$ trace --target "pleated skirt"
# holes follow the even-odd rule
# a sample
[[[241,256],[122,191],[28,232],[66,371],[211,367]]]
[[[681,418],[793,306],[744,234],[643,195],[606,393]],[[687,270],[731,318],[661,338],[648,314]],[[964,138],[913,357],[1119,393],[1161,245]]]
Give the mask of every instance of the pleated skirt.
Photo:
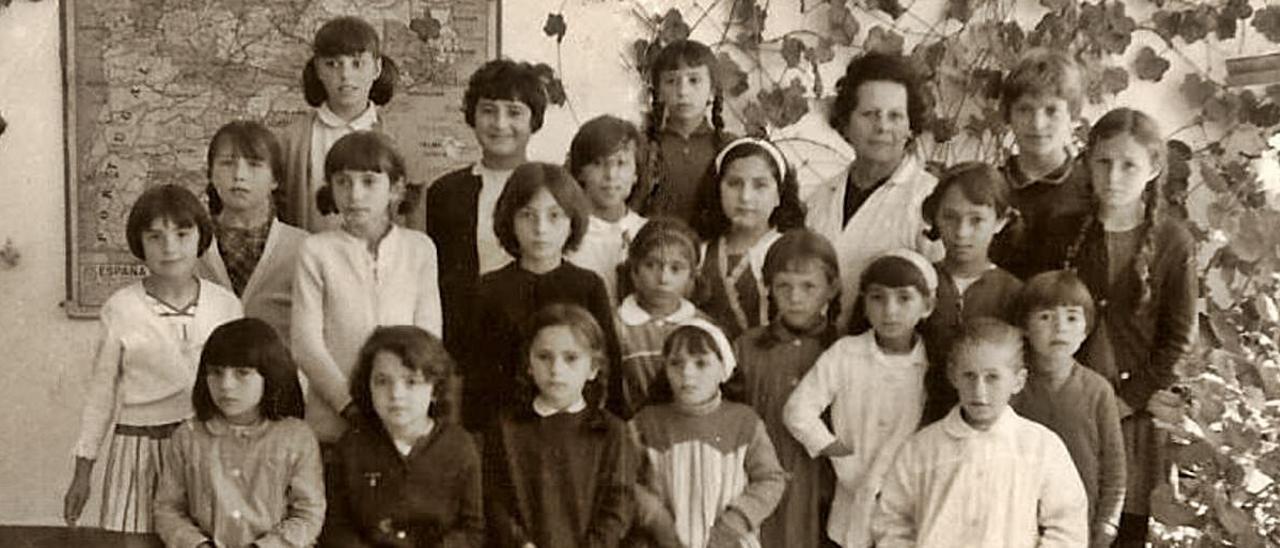
[[[152,507],[163,465],[163,456],[170,441],[170,435],[179,423],[157,426],[140,426],[118,425],[111,438],[107,458],[102,491],[101,526],[107,530],[124,532],[145,533],[153,532]]]

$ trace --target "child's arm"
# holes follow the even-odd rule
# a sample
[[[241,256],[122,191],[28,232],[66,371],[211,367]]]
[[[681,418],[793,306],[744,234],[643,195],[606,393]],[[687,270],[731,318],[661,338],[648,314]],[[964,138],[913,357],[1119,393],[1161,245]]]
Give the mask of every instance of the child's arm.
[[[921,480],[915,451],[913,446],[909,440],[900,450],[891,468],[885,475],[881,491],[872,521],[872,537],[877,548],[915,548],[919,526],[916,513],[917,502],[922,495],[919,488]]]
[[[625,416],[626,410],[621,369],[621,350],[614,322],[614,308],[603,282],[598,276],[591,276],[594,278],[587,294],[588,309],[601,328],[605,338],[605,353],[609,366],[606,380],[606,408],[616,416]]]
[[[1099,471],[1097,500],[1094,521],[1090,526],[1092,538],[1097,540],[1099,546],[1110,546],[1104,537],[1109,534],[1113,539],[1118,527],[1126,490],[1126,461],[1124,441],[1121,429],[1117,399],[1111,386],[1105,380],[1100,383],[1104,393],[1098,401],[1095,417],[1099,435],[1098,466]]]
[[[628,423],[627,430],[638,461],[637,476],[634,486],[635,507],[634,528],[638,531],[643,531],[652,542],[661,548],[682,548],[675,529],[675,519],[655,485],[657,481],[652,462],[647,458],[641,436],[640,436],[634,420]]]
[[[607,444],[603,456],[603,461],[598,469],[603,473],[597,480],[597,492],[594,512],[588,525],[583,546],[594,548],[614,548],[619,544],[630,528],[635,509],[634,487],[636,479],[634,457],[636,450],[623,424],[615,422],[609,427]]]
[[[1134,409],[1144,409],[1152,394],[1158,390],[1170,388],[1177,380],[1176,366],[1192,354],[1197,331],[1199,287],[1193,244],[1189,235],[1183,230],[1178,230],[1169,252],[1167,271],[1160,293],[1160,302],[1156,304],[1156,329],[1153,342],[1149,382],[1123,384],[1131,394],[1121,394]]]
[[[163,455],[165,466],[162,467],[153,504],[153,518],[156,532],[166,546],[196,546],[211,539],[192,521],[186,483],[187,470],[195,464],[190,461],[188,453],[191,445],[191,423],[185,423],[175,430]]]
[[[64,518],[68,525],[74,525],[78,520],[90,495],[92,470],[102,443],[113,422],[117,406],[122,351],[109,326],[111,309],[103,307],[97,345],[88,384],[81,420],[81,431],[73,452],[75,459],[75,470],[72,481],[64,497]]]
[[[757,418],[752,439],[747,448],[744,464],[748,480],[746,488],[728,504],[718,517],[710,532],[711,546],[737,546],[737,542],[749,533],[758,529],[763,521],[773,512],[781,498],[786,486],[787,474],[779,462],[774,447],[763,422]],[[728,541],[724,544],[717,544],[717,539]]]
[[[443,321],[442,306],[438,283],[439,277],[439,270],[437,250],[429,238],[422,238],[425,244],[422,248],[424,256],[417,281],[420,287],[417,288],[418,301],[415,307],[414,318],[414,324],[439,337],[443,338]]]
[[[316,239],[308,238],[303,243],[300,250],[293,287],[291,321],[291,346],[299,366],[306,376],[309,383],[329,406],[340,414],[351,401],[348,392],[348,380],[330,353],[324,340],[325,296],[325,281],[321,266],[321,258],[316,249]]]
[[[1039,495],[1038,510],[1040,537],[1039,548],[1076,548],[1087,546],[1089,534],[1088,519],[1088,500],[1077,470],[1063,442],[1051,432],[1045,431],[1042,446],[1043,481]]]
[[[290,433],[292,440],[291,444],[299,448],[297,461],[293,463],[288,478],[269,478],[289,482],[286,491],[287,509],[284,519],[273,527],[271,531],[256,540],[254,544],[259,548],[282,548],[310,546],[315,542],[320,533],[324,520],[326,504],[323,470],[318,442],[308,427],[300,421],[287,424],[293,429]]]
[[[350,488],[347,481],[347,469],[342,446],[331,452],[334,458],[325,471],[327,512],[318,544],[325,547],[362,548],[372,545],[361,537],[354,518],[355,514],[349,499]],[[348,443],[348,439],[344,437],[338,444]]]
[[[485,434],[482,452],[484,478],[483,487],[485,512],[490,541],[493,546],[512,547],[521,547],[533,542],[520,519],[516,498],[514,479],[512,475],[510,458],[506,450],[506,430],[503,419],[497,419],[497,424]]]
[[[446,532],[441,543],[442,548],[479,548],[484,547],[486,526],[484,513],[480,458],[473,444],[469,442],[465,446],[466,463],[462,472],[463,484],[459,493],[458,515],[452,529]]]
[[[843,456],[851,453],[826,426],[821,418],[822,412],[830,406],[842,385],[840,355],[841,340],[822,354],[796,387],[784,406],[783,418],[788,431],[804,446],[810,457],[827,456]]]

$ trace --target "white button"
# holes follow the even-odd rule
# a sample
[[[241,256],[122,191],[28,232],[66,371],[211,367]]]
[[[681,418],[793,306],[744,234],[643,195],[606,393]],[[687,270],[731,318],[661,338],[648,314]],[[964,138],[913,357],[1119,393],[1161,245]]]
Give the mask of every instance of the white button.
[[[238,469],[234,469],[230,472],[232,476],[238,478],[241,476],[241,471]]]
[[[396,532],[395,536],[399,539],[405,539],[407,536],[406,532],[402,530]]]
[[[232,510],[231,516],[232,518],[237,520],[241,518],[241,512],[237,510],[233,511]]]
[[[1126,380],[1130,379],[1131,375],[1131,373],[1127,371],[1120,373],[1120,379],[1122,380]]]

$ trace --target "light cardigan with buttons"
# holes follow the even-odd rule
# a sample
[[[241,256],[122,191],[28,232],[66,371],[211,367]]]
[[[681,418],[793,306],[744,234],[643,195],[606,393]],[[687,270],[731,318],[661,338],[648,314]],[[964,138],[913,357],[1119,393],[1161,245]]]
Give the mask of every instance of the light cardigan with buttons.
[[[307,421],[315,430],[320,442],[334,442],[341,436],[347,425],[338,413],[350,403],[349,377],[355,367],[360,348],[376,327],[390,325],[415,325],[437,336],[441,333],[442,321],[436,248],[430,238],[423,233],[394,225],[378,244],[377,254],[370,253],[366,241],[341,230],[334,230],[308,236],[301,246],[293,289],[293,304],[291,336],[293,353],[308,382]]]
[[[923,343],[918,340],[907,355],[886,355],[876,343],[873,329],[859,335],[840,338],[819,357],[792,392],[783,409],[783,419],[787,428],[812,458],[818,457],[822,450],[838,439],[854,454],[830,459],[838,480],[827,526],[827,535],[845,548],[869,546],[871,519],[884,476],[891,466],[898,449],[917,428],[924,409],[924,379],[928,363]],[[829,407],[832,429],[828,429],[821,416]]]
[[[274,328],[287,345],[290,340],[290,329],[292,294],[292,286],[295,274],[298,251],[302,242],[309,234],[305,231],[272,218],[261,257],[249,278],[240,297],[246,316],[262,319]],[[215,238],[209,248],[197,264],[196,274],[231,290],[232,286],[227,269],[218,247],[218,243]]]
[[[921,208],[923,202],[933,191],[937,183],[936,177],[926,171],[923,159],[909,149],[902,161],[886,182],[871,194],[845,225],[843,217],[849,169],[843,170],[813,191],[806,201],[808,209],[806,225],[829,240],[836,249],[841,277],[841,314],[837,324],[842,333],[848,327],[858,293],[859,279],[867,266],[878,256],[890,250],[905,248],[919,252],[932,262],[943,259],[944,251],[941,241],[931,241],[924,235],[927,227]]]
[[[81,432],[74,451],[75,456],[92,460],[96,458],[102,443],[114,423],[141,426],[175,423],[192,416],[191,389],[194,384],[200,353],[209,334],[220,324],[243,316],[241,303],[231,291],[206,280],[200,280],[198,298],[186,341],[178,340],[169,322],[155,313],[140,280],[115,291],[101,308],[97,351],[89,380],[81,423]]]
[[[314,109],[297,119],[283,130],[279,135],[285,163],[284,181],[280,181],[287,199],[285,211],[280,212],[281,220],[311,232],[319,232],[336,227],[337,215],[321,215],[316,204],[315,195],[319,188],[318,182],[322,183],[324,158],[328,151],[314,156],[313,151],[317,140],[322,140],[317,134],[316,127],[323,127],[337,137],[330,136],[322,139],[331,143],[347,133],[356,129],[382,131],[382,121],[375,106],[371,105],[360,117],[343,127],[334,127],[321,120],[320,108]],[[314,173],[319,166],[320,173]]]
[[[219,417],[205,421],[187,421],[175,431],[164,455],[164,463],[155,500],[155,530],[167,546],[192,547],[210,539],[218,546],[256,546],[260,548],[300,548],[313,545],[320,532],[326,509],[325,487],[319,448],[314,435],[302,420],[290,417],[279,420],[263,420],[254,425],[234,426]]]
[[[886,479],[873,525],[877,548],[950,548],[960,546],[1018,548],[1079,548],[1089,545],[1088,504],[1086,493],[1065,445],[1052,430],[1020,416],[1006,406],[996,421],[985,431],[976,430],[965,423],[958,405],[946,417],[915,434],[901,449]]]

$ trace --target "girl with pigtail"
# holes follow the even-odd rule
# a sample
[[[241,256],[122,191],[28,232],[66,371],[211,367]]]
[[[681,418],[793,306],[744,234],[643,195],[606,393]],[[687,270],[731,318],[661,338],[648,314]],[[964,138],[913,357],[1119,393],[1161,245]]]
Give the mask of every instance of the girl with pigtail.
[[[1172,404],[1180,398],[1169,390],[1177,381],[1176,366],[1191,355],[1197,329],[1197,299],[1199,294],[1194,241],[1181,221],[1161,215],[1166,145],[1154,119],[1141,111],[1121,107],[1102,116],[1089,132],[1086,155],[1097,208],[1068,252],[1068,265],[1076,269],[1098,303],[1098,325],[1082,351],[1084,362],[1111,380],[1119,397],[1128,473],[1127,493],[1116,546],[1144,546],[1150,513],[1149,495],[1162,476],[1162,441],[1152,421],[1151,405]]]
[[[725,131],[722,113],[724,100],[722,87],[716,72],[717,57],[707,45],[693,40],[678,40],[663,47],[649,69],[649,81],[651,92],[651,107],[648,115],[639,188],[632,194],[631,207],[644,216],[666,215],[678,218],[693,226],[698,226],[698,196],[701,188],[710,183],[712,162],[719,150],[737,136]]]

